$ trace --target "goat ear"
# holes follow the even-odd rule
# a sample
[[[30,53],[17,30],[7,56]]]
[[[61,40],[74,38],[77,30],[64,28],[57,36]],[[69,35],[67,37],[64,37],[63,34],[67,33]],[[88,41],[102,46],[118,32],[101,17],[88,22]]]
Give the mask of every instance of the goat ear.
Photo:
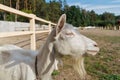
[[[64,25],[66,22],[66,14],[64,14],[59,18],[58,23],[56,29],[56,34],[57,34],[61,31],[64,26]]]

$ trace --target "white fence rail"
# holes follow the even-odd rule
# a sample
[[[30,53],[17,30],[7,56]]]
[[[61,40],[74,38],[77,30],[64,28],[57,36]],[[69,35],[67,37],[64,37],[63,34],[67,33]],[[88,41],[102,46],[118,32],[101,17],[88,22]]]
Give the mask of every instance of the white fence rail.
[[[24,31],[10,32],[0,32],[0,38],[9,37],[15,36],[26,35],[30,35],[31,36],[30,41],[31,39],[30,43],[31,41],[30,45],[30,47],[32,50],[36,50],[36,34],[40,33],[49,32],[51,31],[51,25],[55,26],[57,24],[50,22],[52,21],[48,21],[38,17],[36,15],[32,14],[25,13],[21,11],[14,9],[4,5],[0,4],[0,10],[1,10],[15,14],[23,16],[29,18],[30,26],[30,31],[26,31],[22,32]],[[48,24],[49,28],[48,30],[38,31],[36,31],[35,22],[35,20],[46,23]]]

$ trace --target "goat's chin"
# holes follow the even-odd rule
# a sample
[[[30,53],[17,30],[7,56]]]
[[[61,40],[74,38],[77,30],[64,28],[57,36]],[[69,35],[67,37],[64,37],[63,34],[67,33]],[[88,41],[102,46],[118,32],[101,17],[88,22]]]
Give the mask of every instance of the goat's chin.
[[[87,76],[86,78],[87,74],[84,67],[84,58],[85,57],[81,56],[76,58],[74,56],[73,59],[73,66],[74,70],[78,73],[81,80],[86,80]]]

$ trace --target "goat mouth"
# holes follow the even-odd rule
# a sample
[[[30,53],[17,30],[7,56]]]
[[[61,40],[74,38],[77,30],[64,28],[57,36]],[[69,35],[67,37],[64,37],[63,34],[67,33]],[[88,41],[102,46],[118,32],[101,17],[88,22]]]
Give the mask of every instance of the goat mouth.
[[[87,50],[87,53],[93,55],[93,56],[97,54],[99,52],[96,50]]]
[[[88,52],[92,52],[97,53],[99,51],[93,50],[87,50]]]

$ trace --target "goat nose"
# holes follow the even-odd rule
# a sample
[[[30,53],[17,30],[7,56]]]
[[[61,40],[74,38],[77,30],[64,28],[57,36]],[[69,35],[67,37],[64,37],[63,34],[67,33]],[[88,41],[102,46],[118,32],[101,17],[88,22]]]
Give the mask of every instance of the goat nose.
[[[93,45],[96,47],[98,47],[98,45],[96,44]]]

